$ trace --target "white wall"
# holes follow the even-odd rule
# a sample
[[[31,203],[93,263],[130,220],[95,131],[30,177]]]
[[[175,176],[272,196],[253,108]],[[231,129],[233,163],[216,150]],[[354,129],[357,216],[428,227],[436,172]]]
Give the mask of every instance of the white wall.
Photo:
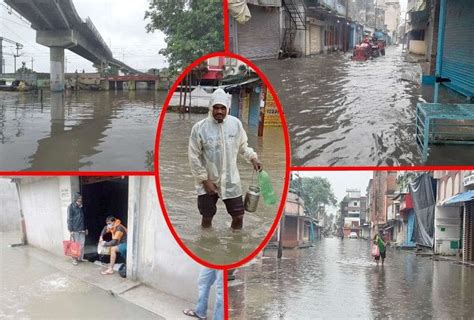
[[[460,230],[461,222],[460,211],[460,207],[448,207],[436,206],[435,213],[435,243],[434,245],[435,253],[445,255],[456,255],[457,250],[450,249],[451,241],[460,241]],[[444,228],[444,231],[441,229]]]
[[[159,204],[156,189],[154,177],[130,177],[130,192],[133,192],[134,184],[140,192],[140,196],[136,205],[139,215],[138,232],[137,236],[139,245],[137,253],[137,278],[141,281],[160,290],[178,297],[191,301],[195,301],[197,297],[197,279],[201,266],[189,257],[179,246],[172,235],[166,223]],[[134,203],[129,203],[129,214],[131,209],[133,210]],[[211,293],[212,298],[215,293]]]
[[[129,177],[129,210],[128,227],[129,231],[127,261],[128,268],[134,268],[138,280],[146,284],[169,294],[194,302],[197,298],[197,281],[201,266],[189,257],[179,246],[173,237],[167,226],[160,208],[157,196],[154,177]],[[67,208],[72,200],[72,195],[79,190],[79,177],[42,177],[40,178],[21,178],[21,203],[25,218],[28,241],[30,245],[46,250],[59,255],[63,255],[62,241],[68,237],[67,224]],[[128,274],[132,274],[131,269],[127,269]],[[210,297],[214,297],[213,291]]]
[[[6,179],[0,178],[0,232],[19,231],[20,229],[20,211],[18,197],[15,183],[11,182],[10,183],[11,179]]]
[[[56,254],[62,254],[62,242],[68,236],[66,216],[67,207],[71,201],[71,177],[43,177],[39,178],[22,178],[20,186],[21,198],[21,204],[25,219],[28,244],[38,247]]]
[[[425,55],[427,51],[426,45],[425,41],[419,40],[410,40],[409,47],[409,51],[412,53],[416,54]]]

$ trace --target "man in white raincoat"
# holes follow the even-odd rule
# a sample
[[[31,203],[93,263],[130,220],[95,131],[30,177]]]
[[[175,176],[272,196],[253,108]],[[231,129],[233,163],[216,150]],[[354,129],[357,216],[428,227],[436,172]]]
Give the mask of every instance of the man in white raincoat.
[[[229,97],[223,89],[218,89],[212,94],[209,105],[209,116],[195,124],[192,129],[189,141],[188,155],[192,174],[195,179],[195,185],[198,196],[198,208],[202,217],[202,228],[208,228],[212,226],[212,220],[217,210],[216,204],[219,197],[224,201],[227,211],[232,217],[231,229],[237,230],[242,228],[244,211],[244,206],[242,198],[242,190],[239,173],[237,167],[237,156],[239,155],[252,164],[255,170],[261,170],[261,165],[254,150],[248,146],[247,136],[239,119],[228,114],[229,108]]]

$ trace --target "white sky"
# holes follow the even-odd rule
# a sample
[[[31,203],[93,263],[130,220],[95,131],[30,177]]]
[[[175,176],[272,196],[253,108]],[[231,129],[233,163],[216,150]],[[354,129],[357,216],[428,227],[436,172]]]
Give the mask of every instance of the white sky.
[[[158,54],[159,50],[166,47],[163,34],[158,31],[148,34],[145,30],[146,21],[144,19],[145,12],[148,8],[148,0],[73,0],[79,16],[83,19],[90,17],[95,26],[111,49],[115,58],[123,61],[130,66],[143,71],[153,68],[161,68],[167,66],[165,58]],[[31,69],[31,58],[34,57],[34,71],[49,72],[49,49],[35,42],[35,31],[14,14],[8,14],[4,1],[0,0],[0,35],[23,44],[23,56],[17,59],[17,69],[21,66],[22,61],[27,62],[27,67]],[[66,49],[67,67],[67,72],[81,71],[92,72],[96,71],[90,62]],[[13,72],[13,56],[7,55],[5,59],[6,72]],[[14,44],[4,43],[4,53],[9,54],[13,53]]]
[[[407,4],[407,0],[401,0],[399,1],[400,3],[401,13],[404,13],[406,10]]]
[[[366,195],[366,190],[369,181],[373,175],[373,171],[300,171],[299,174],[302,177],[320,177],[327,178],[331,184],[333,192],[336,197],[338,203],[343,199],[346,194],[346,189],[360,189],[362,195]],[[329,213],[336,214],[337,208],[327,208]]]

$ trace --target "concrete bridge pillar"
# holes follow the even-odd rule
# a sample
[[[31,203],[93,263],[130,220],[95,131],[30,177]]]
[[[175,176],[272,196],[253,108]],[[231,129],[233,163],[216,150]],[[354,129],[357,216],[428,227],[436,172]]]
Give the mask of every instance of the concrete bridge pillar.
[[[129,80],[128,83],[128,88],[131,92],[132,91],[136,90],[136,81],[134,80]]]
[[[52,92],[60,92],[64,91],[65,87],[64,63],[64,48],[60,47],[50,47],[50,87]]]

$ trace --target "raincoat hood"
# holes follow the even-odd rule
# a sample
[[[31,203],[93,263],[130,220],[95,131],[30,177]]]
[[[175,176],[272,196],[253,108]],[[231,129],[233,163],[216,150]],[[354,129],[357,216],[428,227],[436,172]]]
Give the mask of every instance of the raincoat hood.
[[[209,103],[209,116],[213,119],[214,119],[212,114],[214,105],[221,105],[225,106],[227,113],[226,117],[224,119],[228,118],[230,110],[230,95],[226,93],[223,89],[219,88],[212,93]]]

